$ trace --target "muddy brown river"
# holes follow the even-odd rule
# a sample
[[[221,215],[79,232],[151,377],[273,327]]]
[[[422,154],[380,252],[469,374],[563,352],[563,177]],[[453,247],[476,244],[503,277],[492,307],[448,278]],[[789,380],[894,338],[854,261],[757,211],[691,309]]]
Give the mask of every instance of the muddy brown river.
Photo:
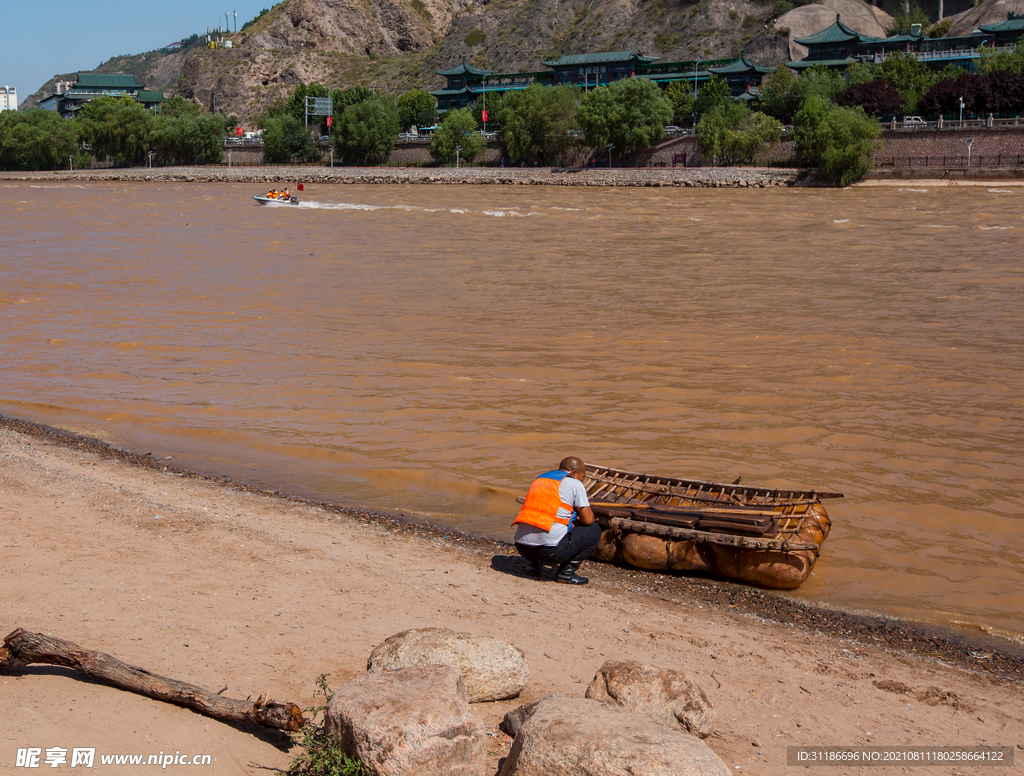
[[[814,573],[794,597],[1022,639],[1024,631],[1024,217],[1024,189],[992,187],[721,190],[472,186],[308,186],[299,207],[260,207],[250,198],[259,188],[236,184],[0,183],[5,202],[0,239],[0,413],[73,429],[185,466],[271,485],[293,493],[398,512],[492,537],[510,538],[509,523],[532,477],[568,454],[634,471],[775,486],[804,486],[845,492],[847,498],[827,503],[835,525]]]

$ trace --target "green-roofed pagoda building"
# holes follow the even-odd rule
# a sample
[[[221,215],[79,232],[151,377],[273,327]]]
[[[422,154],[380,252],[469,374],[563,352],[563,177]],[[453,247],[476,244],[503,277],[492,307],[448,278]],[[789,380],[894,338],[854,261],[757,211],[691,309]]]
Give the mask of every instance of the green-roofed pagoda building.
[[[981,25],[979,28],[982,33],[993,37],[991,45],[1002,47],[1015,45],[1024,33],[1024,14],[1009,12],[1007,20],[994,24]]]
[[[759,92],[762,80],[772,69],[758,64],[747,58],[742,51],[740,57],[725,65],[709,68],[709,72],[726,80],[734,97],[748,99],[754,99]]]
[[[637,75],[638,69],[656,62],[658,58],[645,56],[637,49],[625,51],[602,52],[590,54],[564,55],[555,60],[542,62],[549,70],[537,72],[505,73],[497,74],[470,65],[464,61],[452,68],[435,72],[448,80],[445,88],[429,92],[437,99],[439,113],[476,104],[487,93],[521,90],[535,82],[545,86],[566,85],[590,88]]]
[[[920,25],[913,25],[910,33],[877,38],[858,33],[842,23],[838,13],[834,25],[806,38],[795,40],[809,49],[806,58],[785,63],[789,68],[801,70],[817,65],[840,69],[856,62],[879,64],[891,54],[901,52],[913,54],[917,59],[937,69],[953,64],[966,69],[974,69],[983,48],[1002,48],[1012,50],[1024,33],[1024,15],[1010,12],[1006,21],[995,24],[985,25],[967,35],[931,39],[921,35]]]
[[[804,59],[787,62],[788,67],[798,70],[802,70],[817,65],[834,68],[847,66],[861,60],[858,55],[864,45],[876,40],[875,38],[858,33],[841,22],[840,15],[837,13],[835,22],[829,27],[806,38],[795,39],[797,43],[808,48],[808,54]]]
[[[75,81],[68,84],[66,89],[60,92],[55,92],[40,102],[41,107],[56,111],[64,118],[74,117],[86,103],[99,97],[117,97],[130,96],[148,109],[155,109],[166,100],[162,93],[146,90],[144,84],[138,82],[133,74],[78,73]]]
[[[554,76],[554,85],[574,85],[584,87],[603,85],[626,78],[635,77],[640,66],[655,63],[660,58],[645,56],[638,48],[633,50],[602,52],[584,54],[564,55],[553,61],[542,61],[543,65],[552,69]]]

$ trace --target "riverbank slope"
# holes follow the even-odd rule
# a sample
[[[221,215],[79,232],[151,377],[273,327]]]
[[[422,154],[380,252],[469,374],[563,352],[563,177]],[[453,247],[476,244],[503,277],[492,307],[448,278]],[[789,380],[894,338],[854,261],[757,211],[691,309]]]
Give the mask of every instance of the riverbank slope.
[[[710,695],[719,715],[710,745],[737,773],[786,774],[786,745],[1024,745],[1019,660],[971,649],[959,666],[941,641],[907,640],[921,654],[828,632],[829,611],[782,607],[784,624],[771,621],[774,596],[723,585],[741,595],[707,595],[706,583],[584,564],[594,583],[579,589],[525,579],[506,545],[403,524],[383,516],[290,501],[274,494],[166,468],[172,462],[121,454],[94,443],[8,422],[0,426],[1,628],[41,631],[113,654],[127,662],[239,698],[264,693],[305,706],[313,704],[316,677],[326,673],[333,688],[362,672],[371,649],[388,636],[407,628],[444,627],[504,638],[525,651],[532,671],[522,702],[557,693],[582,695],[597,668],[607,659],[635,659],[684,670]],[[287,736],[226,725],[190,712],[89,681],[62,668],[35,666],[0,677],[0,704],[10,712],[0,756],[0,772],[14,772],[17,748],[92,747],[102,754],[176,752],[212,754],[208,774],[256,773],[285,766],[296,748]],[[477,705],[494,738],[490,756],[494,769],[509,745],[496,725],[516,701]],[[982,768],[962,767],[941,772],[982,773]]]

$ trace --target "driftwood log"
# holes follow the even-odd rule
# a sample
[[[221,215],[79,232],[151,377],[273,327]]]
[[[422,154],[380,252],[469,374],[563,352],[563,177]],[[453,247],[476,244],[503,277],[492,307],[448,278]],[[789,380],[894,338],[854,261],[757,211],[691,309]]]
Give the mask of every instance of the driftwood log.
[[[176,704],[220,720],[251,723],[280,730],[293,732],[301,729],[305,721],[300,709],[295,704],[274,702],[261,696],[254,702],[226,698],[197,686],[151,673],[145,669],[127,664],[107,654],[83,648],[73,643],[41,634],[28,632],[20,628],[7,635],[0,650],[0,673],[30,663],[50,664],[67,667],[104,680],[120,688],[132,691],[154,699]]]

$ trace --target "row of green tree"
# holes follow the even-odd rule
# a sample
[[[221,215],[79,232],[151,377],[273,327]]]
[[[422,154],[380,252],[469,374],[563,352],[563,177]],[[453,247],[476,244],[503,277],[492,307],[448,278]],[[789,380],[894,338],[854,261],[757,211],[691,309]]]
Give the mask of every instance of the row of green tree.
[[[852,65],[843,73],[819,67],[811,68],[798,78],[789,68],[779,68],[765,79],[761,93],[762,110],[784,121],[792,119],[808,94],[813,94],[847,107],[860,106],[870,115],[883,120],[909,115],[920,115],[932,118],[958,119],[962,113],[963,117],[993,115],[1019,115],[1024,107],[1024,45],[1011,52],[984,48],[976,73],[951,65],[941,70],[934,70],[911,54],[900,52],[889,54],[883,62],[876,65],[861,63]]]
[[[221,162],[224,135],[237,124],[233,117],[205,114],[200,107],[180,97],[174,97],[165,102],[157,115],[129,97],[101,97],[84,104],[80,117],[67,121],[54,112],[37,108],[21,112],[11,111],[0,112],[0,170],[50,170],[69,167],[82,168],[91,165],[91,156],[82,150],[81,144],[85,142],[99,161],[111,160],[117,165],[136,166],[147,162],[151,153],[153,164],[208,164]]]
[[[664,136],[664,128],[673,116],[670,102],[653,82],[645,79],[628,79],[585,92],[572,87],[544,87],[537,85],[503,95],[491,95],[487,106],[492,128],[497,128],[503,155],[510,164],[563,164],[579,160],[582,139],[588,147],[614,146],[616,156],[627,158]],[[270,109],[260,121],[265,159],[268,163],[318,159],[322,153],[314,139],[327,129],[326,118],[306,116],[306,97],[332,97],[333,107],[330,137],[335,155],[342,163],[367,164],[382,162],[391,153],[401,131],[412,126],[432,126],[437,119],[435,99],[426,91],[412,89],[396,100],[388,94],[377,94],[362,87],[330,91],[320,84],[300,84],[286,101]],[[444,163],[460,158],[471,163],[485,148],[481,107],[450,111],[432,133],[429,149],[433,160]]]

